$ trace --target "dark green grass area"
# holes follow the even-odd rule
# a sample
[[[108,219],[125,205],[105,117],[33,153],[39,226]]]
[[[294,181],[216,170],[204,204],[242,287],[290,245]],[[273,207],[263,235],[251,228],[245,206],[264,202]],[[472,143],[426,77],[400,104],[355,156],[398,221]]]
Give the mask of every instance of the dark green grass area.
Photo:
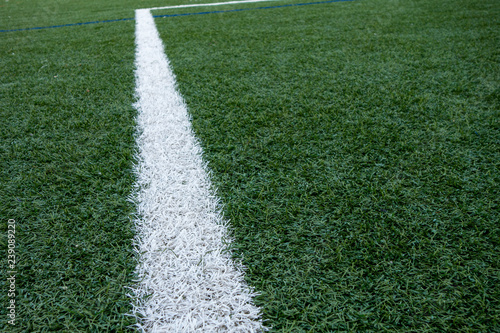
[[[235,250],[248,268],[248,281],[261,294],[255,302],[263,308],[264,317],[275,332],[387,331],[392,332],[490,332],[500,331],[500,211],[499,88],[500,2],[493,0],[469,1],[389,1],[369,0],[353,2],[156,20],[181,89],[192,115],[194,129],[200,138],[235,237]]]
[[[132,107],[134,87],[134,23],[127,23],[2,34],[0,38],[0,238],[2,277],[0,281],[0,332],[122,332],[135,321],[123,315],[131,310],[126,286],[132,284],[135,261],[132,251],[133,225],[130,217],[135,208],[126,198],[131,194],[133,181],[132,164],[134,150],[135,112]],[[7,248],[7,219],[16,220],[16,326],[7,324]]]

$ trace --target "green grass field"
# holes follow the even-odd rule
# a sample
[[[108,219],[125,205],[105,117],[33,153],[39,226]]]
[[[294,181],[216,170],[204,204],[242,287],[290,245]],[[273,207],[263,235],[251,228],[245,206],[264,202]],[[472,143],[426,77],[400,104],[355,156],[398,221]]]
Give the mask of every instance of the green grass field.
[[[0,97],[1,129],[0,205],[2,244],[2,273],[6,268],[6,219],[16,219],[17,289],[17,323],[15,327],[8,325],[6,313],[7,293],[1,295],[1,332],[38,332],[63,330],[69,332],[103,332],[122,329],[132,322],[121,314],[128,311],[130,301],[125,295],[124,286],[130,283],[135,265],[131,251],[132,224],[129,218],[134,208],[127,200],[133,181],[131,166],[134,147],[134,111],[132,107],[134,83],[134,26],[131,22],[73,28],[7,33],[1,35]],[[2,275],[1,290],[6,290],[6,280]],[[16,0],[7,4],[14,7]]]
[[[247,281],[260,294],[255,301],[273,332],[500,332],[500,91],[500,3],[495,0],[361,0],[347,2],[156,19],[157,25],[208,162],[235,239],[234,251],[247,267]],[[126,286],[133,284],[135,262],[132,247],[134,206],[127,199],[133,187],[134,121],[134,20],[111,23],[31,31],[0,33],[0,227],[1,257],[0,332],[122,332],[133,323]],[[0,5],[0,30],[134,17],[135,8],[215,1],[83,1],[11,0]],[[7,324],[7,220],[16,219],[16,327]],[[270,3],[156,11],[154,15],[279,5]]]

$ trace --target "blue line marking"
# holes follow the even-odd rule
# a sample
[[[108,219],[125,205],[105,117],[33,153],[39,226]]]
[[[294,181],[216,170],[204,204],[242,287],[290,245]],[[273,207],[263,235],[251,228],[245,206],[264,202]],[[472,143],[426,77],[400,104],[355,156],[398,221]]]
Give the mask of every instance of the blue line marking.
[[[300,6],[322,4],[332,3],[339,2],[345,2],[356,1],[354,0],[329,0],[327,1],[312,2],[306,3],[291,4],[272,6],[259,7],[253,8],[249,8],[226,10],[212,11],[189,13],[178,14],[156,15],[152,17],[156,18],[177,17],[181,16],[200,15],[223,13],[245,11],[252,10],[269,9],[289,7],[296,6]],[[122,18],[124,19],[119,19],[96,21],[58,25],[39,27],[26,28],[5,30],[0,30],[0,33],[21,31],[25,31],[46,29],[57,28],[86,25],[104,23],[135,20],[135,18]]]
[[[79,26],[92,24],[105,23],[124,21],[135,20],[135,18],[124,18],[122,19],[105,20],[99,21],[94,21],[78,23],[65,24],[61,25],[57,25],[41,27],[24,28],[18,29],[4,30],[0,30],[0,33],[5,32],[27,31],[32,30],[37,30],[46,29],[57,28],[75,26]]]

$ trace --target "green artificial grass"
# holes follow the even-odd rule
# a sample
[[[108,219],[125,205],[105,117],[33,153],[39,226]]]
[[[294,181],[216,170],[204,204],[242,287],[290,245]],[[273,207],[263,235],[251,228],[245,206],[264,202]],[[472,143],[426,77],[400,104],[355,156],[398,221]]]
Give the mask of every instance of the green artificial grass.
[[[181,91],[189,106],[195,132],[199,136],[235,238],[234,250],[246,266],[248,282],[261,294],[256,299],[272,332],[310,332],[363,331],[384,332],[491,332],[500,330],[499,210],[499,86],[500,4],[496,1],[395,1],[366,0],[355,2],[156,19]]]
[[[249,283],[261,294],[256,300],[273,332],[387,331],[398,332],[494,332],[500,330],[499,209],[499,29],[500,6],[496,1],[364,0],[352,2],[157,19],[166,49],[193,117],[193,126],[203,146],[235,238],[235,255],[243,258]],[[0,290],[0,332],[123,332],[133,323],[126,286],[133,284],[135,262],[132,247],[134,206],[126,199],[132,193],[134,140],[134,21],[0,34],[0,245],[2,249]],[[155,1],[11,0],[0,5],[0,29],[14,29],[132,17],[136,8],[214,1]],[[16,219],[16,327],[7,324],[7,220]],[[154,15],[279,5],[271,3],[158,11]]]
[[[134,9],[190,4],[222,2],[218,0],[113,0],[106,1],[96,0],[89,0],[85,1],[81,0],[10,0],[0,4],[0,30],[9,30],[79,23],[112,20],[135,18]]]
[[[133,318],[125,316],[131,309],[126,287],[133,283],[135,262],[132,250],[133,226],[131,218],[135,208],[127,199],[131,194],[133,181],[132,166],[135,128],[134,91],[134,21],[113,24],[8,33],[0,34],[0,157],[0,241],[3,255],[0,261],[2,272],[0,301],[0,332],[122,332],[135,322]],[[7,323],[7,263],[7,219],[16,220],[16,326]],[[55,13],[61,22],[66,22],[62,10]],[[33,26],[47,23],[33,20]],[[134,14],[129,7],[129,16]]]

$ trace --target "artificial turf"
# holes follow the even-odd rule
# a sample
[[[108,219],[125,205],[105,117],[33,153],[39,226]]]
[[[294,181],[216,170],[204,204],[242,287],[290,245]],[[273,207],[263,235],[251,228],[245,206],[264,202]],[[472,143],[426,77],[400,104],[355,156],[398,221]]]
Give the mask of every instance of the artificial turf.
[[[196,134],[200,139],[235,237],[234,250],[247,267],[247,280],[260,294],[255,303],[263,308],[264,319],[275,332],[389,331],[396,332],[491,332],[500,330],[499,209],[500,156],[499,151],[499,5],[498,1],[394,1],[366,0],[353,2],[156,19],[182,93],[187,102]]]
[[[135,207],[127,199],[132,192],[133,176],[132,171],[135,125],[134,96],[134,23],[130,22],[62,29],[5,33],[0,36],[0,157],[0,223],[2,251],[5,255],[1,257],[2,277],[1,282],[0,331],[5,332],[115,332],[126,331],[135,319],[124,315],[130,311],[130,299],[125,288],[132,283],[135,261],[132,251],[133,225],[131,219]],[[7,219],[16,220],[16,326],[7,323],[7,271]],[[12,27],[21,27],[13,17]],[[60,21],[64,21],[63,12],[58,12]],[[32,24],[44,25],[33,18]]]
[[[277,332],[380,331],[409,332],[492,332],[500,330],[499,212],[499,29],[500,6],[497,1],[364,0],[352,2],[157,19],[180,89],[188,103],[195,128],[232,227],[235,254],[246,264],[248,281],[260,294],[255,303],[262,306],[265,321]],[[133,205],[126,198],[132,193],[134,138],[134,21],[0,34],[0,244],[7,250],[7,219],[16,219],[16,276],[17,326],[7,325],[7,251],[1,258],[0,332],[46,331],[85,332],[126,331],[133,319],[124,315],[131,310],[125,287],[132,283],[135,262],[131,250]],[[85,1],[11,0],[0,5],[0,29],[13,29],[133,17],[135,8],[214,1]],[[198,10],[184,9],[174,13],[194,12]]]
[[[54,331],[77,332],[118,332],[132,330],[127,327],[135,323],[134,318],[125,315],[131,312],[131,299],[126,288],[134,283],[135,258],[132,250],[134,205],[128,200],[133,192],[133,166],[135,123],[134,88],[135,21],[128,21],[49,29],[0,33],[0,169],[0,246],[5,255],[0,257],[1,276],[0,285],[0,332],[37,332]],[[0,5],[0,30],[13,30],[96,21],[133,18],[135,8],[177,4],[183,1],[128,1],[11,0]],[[8,222],[11,218],[16,221],[16,263],[15,298],[9,297],[9,264],[7,260]],[[7,306],[12,299],[16,300],[16,326],[10,326]]]

